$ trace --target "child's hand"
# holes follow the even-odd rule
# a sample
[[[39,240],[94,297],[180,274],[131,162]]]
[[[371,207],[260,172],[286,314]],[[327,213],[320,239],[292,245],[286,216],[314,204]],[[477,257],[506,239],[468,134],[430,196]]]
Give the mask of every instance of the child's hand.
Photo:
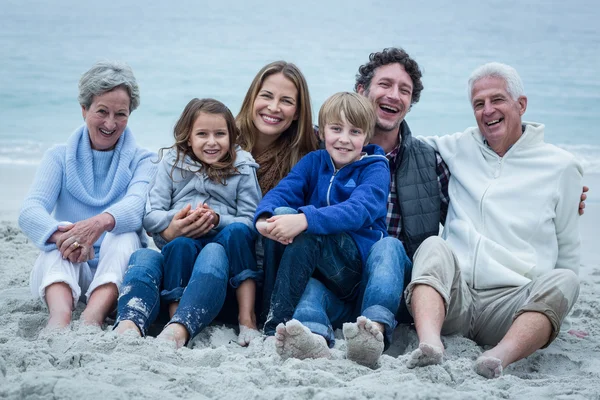
[[[295,237],[308,228],[306,217],[302,212],[298,214],[290,214],[273,216],[266,220],[270,228],[270,235],[275,237],[277,241],[283,244],[288,244],[292,243]]]
[[[166,241],[169,242],[174,239],[181,236],[193,238],[197,238],[203,236],[211,230],[214,226],[215,214],[209,209],[211,211],[196,209],[191,213],[191,205],[188,204],[174,215],[169,225],[161,234]]]
[[[263,236],[267,238],[272,240],[277,241],[277,238],[270,233],[273,227],[272,225],[267,223],[267,219],[263,217],[264,218],[259,218],[256,223],[255,226],[258,232]]]

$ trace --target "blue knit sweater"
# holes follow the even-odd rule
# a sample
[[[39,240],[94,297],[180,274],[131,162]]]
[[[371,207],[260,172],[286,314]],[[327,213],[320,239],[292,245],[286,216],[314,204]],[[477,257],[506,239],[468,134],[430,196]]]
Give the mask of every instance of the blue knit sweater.
[[[48,150],[43,157],[28,195],[24,201],[19,218],[19,224],[22,230],[38,248],[44,251],[55,249],[56,245],[46,241],[56,231],[60,221],[76,222],[106,212],[114,216],[115,226],[111,232],[117,234],[136,231],[143,239],[142,223],[148,186],[156,171],[156,155],[138,147],[129,128],[125,130],[112,151],[96,151],[91,148],[87,128],[84,124],[72,134],[65,145],[58,145]],[[94,245],[97,259],[99,253],[99,247],[104,237],[103,234]]]
[[[375,145],[368,145],[362,150],[368,153],[360,159],[336,170],[330,156],[326,150],[313,151],[301,159],[285,178],[280,181],[278,185],[267,193],[257,208],[254,223],[258,218],[272,216],[276,207],[291,207],[305,214],[308,224],[307,233],[326,235],[347,232],[354,240],[364,263],[373,244],[387,235],[386,225],[387,203],[390,182],[388,162],[382,149]]]

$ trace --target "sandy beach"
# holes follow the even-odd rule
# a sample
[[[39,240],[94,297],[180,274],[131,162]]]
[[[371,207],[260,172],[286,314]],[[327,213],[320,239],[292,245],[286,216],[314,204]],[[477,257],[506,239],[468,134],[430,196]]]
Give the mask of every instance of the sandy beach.
[[[234,329],[217,325],[205,330],[187,347],[176,350],[167,343],[150,337],[143,339],[130,336],[116,336],[108,325],[101,329],[78,326],[81,304],[76,311],[72,328],[58,334],[39,334],[47,319],[47,312],[42,304],[32,299],[28,285],[30,271],[38,251],[20,231],[16,223],[19,207],[35,168],[1,166],[0,185],[7,195],[0,208],[0,340],[0,398],[15,399],[140,399],[222,398],[239,399],[276,399],[283,398],[306,399],[390,398],[413,399],[600,399],[600,252],[597,247],[600,222],[600,201],[595,192],[600,189],[600,175],[589,175],[583,181],[592,188],[585,215],[581,219],[582,252],[581,293],[570,319],[571,328],[587,332],[587,336],[580,339],[562,330],[556,341],[547,348],[509,367],[501,378],[487,381],[472,370],[472,363],[483,350],[473,342],[459,337],[445,337],[446,359],[442,365],[410,370],[406,367],[407,354],[416,347],[416,334],[411,327],[399,327],[395,333],[397,340],[381,359],[381,367],[373,370],[343,359],[345,344],[343,338],[337,341],[334,360],[281,361],[275,352],[271,341],[254,340],[248,348],[239,347],[234,340],[236,336]]]

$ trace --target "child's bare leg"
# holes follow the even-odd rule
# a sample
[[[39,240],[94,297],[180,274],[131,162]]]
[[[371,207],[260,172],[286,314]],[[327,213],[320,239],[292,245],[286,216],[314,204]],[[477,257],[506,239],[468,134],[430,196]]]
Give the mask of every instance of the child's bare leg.
[[[371,367],[375,367],[384,349],[384,341],[383,332],[385,332],[385,328],[381,323],[374,322],[363,316],[359,316],[356,323],[343,323],[343,332],[347,345],[347,358],[359,364]]]
[[[156,338],[170,341],[174,342],[177,348],[182,348],[189,339],[189,334],[187,330],[184,325],[177,323],[172,323],[165,327],[161,333]]]
[[[179,305],[179,302],[173,302],[168,305],[169,315],[170,318],[174,318],[173,317]]]
[[[330,358],[330,350],[324,337],[313,333],[306,327],[296,320],[292,319],[285,324],[281,323],[276,327],[275,338],[276,351],[283,359],[292,358],[304,359],[309,358]]]
[[[124,321],[120,321],[115,329],[115,333],[119,334],[123,334],[123,333],[132,331],[138,334],[136,335],[142,337],[141,333],[139,329],[135,323],[129,320],[122,320]]]
[[[254,280],[248,279],[241,283],[236,291],[236,295],[238,303],[238,307],[239,311],[238,316],[239,328],[240,332],[238,338],[238,343],[242,346],[247,346],[254,338],[262,336],[261,335],[257,328],[255,310],[254,312],[255,302],[256,284]]]
[[[71,289],[65,282],[58,282],[50,285],[45,289],[45,297],[49,312],[49,319],[46,326],[47,329],[62,329],[70,324],[74,300]]]
[[[100,326],[102,325],[107,315],[115,308],[118,296],[118,290],[116,285],[112,283],[108,283],[97,287],[91,294],[86,307],[81,316],[81,320],[85,325]]]

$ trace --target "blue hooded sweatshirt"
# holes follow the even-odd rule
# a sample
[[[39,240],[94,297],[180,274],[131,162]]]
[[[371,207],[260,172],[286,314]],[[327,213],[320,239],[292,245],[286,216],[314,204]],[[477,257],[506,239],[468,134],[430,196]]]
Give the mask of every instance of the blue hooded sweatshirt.
[[[255,213],[254,224],[260,217],[271,217],[277,207],[290,207],[305,214],[308,224],[307,233],[323,235],[347,233],[353,238],[361,255],[363,266],[373,244],[387,235],[386,224],[387,204],[390,182],[390,175],[388,162],[382,149],[376,145],[368,145],[363,148],[364,155],[360,159],[337,170],[330,156],[326,150],[313,151],[301,159],[278,185],[267,193],[259,204]]]

